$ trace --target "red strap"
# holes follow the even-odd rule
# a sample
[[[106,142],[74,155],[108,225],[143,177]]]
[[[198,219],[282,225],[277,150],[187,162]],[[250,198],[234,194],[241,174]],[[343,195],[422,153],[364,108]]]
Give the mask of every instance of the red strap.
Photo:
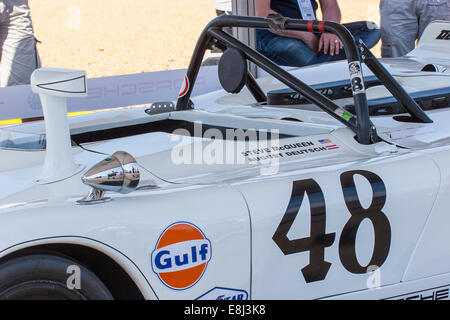
[[[319,32],[324,33],[325,33],[324,25],[325,23],[326,22],[323,21],[319,22],[318,29],[319,27]]]
[[[314,22],[315,21],[312,20],[308,21],[307,28],[307,30],[310,32],[314,32],[313,28],[313,24]]]

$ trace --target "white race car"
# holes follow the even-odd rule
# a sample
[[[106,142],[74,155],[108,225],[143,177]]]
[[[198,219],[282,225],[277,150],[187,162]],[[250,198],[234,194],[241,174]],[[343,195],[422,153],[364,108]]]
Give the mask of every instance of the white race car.
[[[32,75],[32,89],[41,96],[45,120],[0,128],[0,299],[50,298],[87,299],[215,299],[226,300],[267,299],[449,299],[450,279],[450,71],[450,23],[434,22],[427,29],[416,50],[405,57],[379,61],[341,25],[329,22],[311,22],[291,19],[224,16],[213,20],[204,30],[196,48],[177,102],[157,103],[146,109],[127,109],[67,118],[65,98],[86,95],[85,72],[42,68]],[[223,26],[322,31],[336,33],[344,43],[348,61],[286,71],[225,32]],[[205,50],[213,45],[224,51],[218,69],[223,90],[190,99]],[[271,75],[256,80],[247,72],[249,60]]]

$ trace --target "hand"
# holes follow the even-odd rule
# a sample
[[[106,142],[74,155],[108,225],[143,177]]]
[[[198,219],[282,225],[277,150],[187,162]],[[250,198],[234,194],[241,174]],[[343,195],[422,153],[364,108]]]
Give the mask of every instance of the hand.
[[[320,39],[318,49],[319,53],[322,49],[324,54],[329,54],[332,55],[330,56],[339,55],[341,49],[343,49],[343,45],[342,43],[337,36],[329,33],[323,33]]]

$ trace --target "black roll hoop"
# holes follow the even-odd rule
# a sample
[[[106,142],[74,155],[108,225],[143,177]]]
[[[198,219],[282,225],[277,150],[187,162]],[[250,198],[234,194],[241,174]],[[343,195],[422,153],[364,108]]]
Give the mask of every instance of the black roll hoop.
[[[379,141],[375,127],[370,120],[362,66],[362,62],[366,62],[371,70],[383,84],[394,88],[394,97],[405,106],[414,121],[428,123],[432,121],[398,83],[378,61],[374,61],[373,55],[361,60],[360,52],[364,52],[364,48],[356,42],[349,30],[342,25],[334,22],[324,21],[310,21],[286,18],[279,15],[270,16],[266,18],[245,16],[223,15],[212,20],[202,32],[196,46],[186,75],[190,86],[185,94],[179,97],[176,107],[177,111],[190,109],[189,101],[205,52],[214,41],[221,48],[233,48],[242,53],[245,59],[252,62],[283,83],[301,94],[308,100],[348,127],[354,132],[359,143],[366,145]],[[342,41],[348,62],[350,78],[352,86],[356,116],[350,113],[288,72],[283,69],[261,54],[221,29],[225,27],[237,27],[279,30],[293,30],[335,34]],[[246,84],[250,91],[258,102],[265,101],[266,96],[248,71]]]

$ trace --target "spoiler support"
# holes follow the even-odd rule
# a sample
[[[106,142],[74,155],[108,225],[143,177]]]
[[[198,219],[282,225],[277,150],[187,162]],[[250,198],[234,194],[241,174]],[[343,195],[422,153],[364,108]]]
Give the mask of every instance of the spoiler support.
[[[72,152],[72,146],[67,115],[67,97],[83,97],[87,96],[87,92],[86,75],[84,71],[79,71],[62,69],[44,68],[33,71],[31,78],[31,83],[32,91],[39,94],[41,100],[44,115],[46,135],[46,150],[45,159],[40,179],[39,178],[38,183],[45,184],[51,183],[65,179],[81,171],[84,168],[74,163]]]

